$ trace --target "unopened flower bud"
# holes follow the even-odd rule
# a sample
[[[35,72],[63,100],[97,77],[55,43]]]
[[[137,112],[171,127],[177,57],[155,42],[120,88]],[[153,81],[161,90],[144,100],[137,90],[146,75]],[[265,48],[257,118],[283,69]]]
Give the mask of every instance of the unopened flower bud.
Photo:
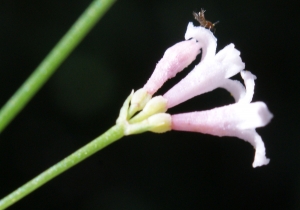
[[[151,99],[151,95],[143,88],[142,88],[138,90],[133,94],[130,104],[129,113],[129,117],[133,116],[136,112],[142,110],[150,99]]]
[[[156,114],[148,118],[149,125],[152,127],[148,130],[157,133],[161,133],[166,132],[171,130],[172,121],[171,116],[170,114],[164,113],[158,113],[160,114]]]
[[[155,114],[160,113],[164,113],[167,109],[167,100],[165,99],[161,96],[155,96],[157,97],[153,97],[145,106],[144,109],[129,121],[130,123],[134,123],[139,122]]]
[[[133,90],[130,95],[127,98],[123,104],[123,106],[121,107],[118,119],[116,121],[117,124],[122,124],[128,120],[128,110],[129,104],[133,94]]]
[[[154,115],[153,115],[147,119],[144,120],[140,122],[131,124],[132,123],[127,124],[124,133],[124,135],[129,135],[142,133],[147,131],[151,131],[157,133],[162,133],[171,130],[171,122],[172,122],[170,114],[163,113],[159,113]]]

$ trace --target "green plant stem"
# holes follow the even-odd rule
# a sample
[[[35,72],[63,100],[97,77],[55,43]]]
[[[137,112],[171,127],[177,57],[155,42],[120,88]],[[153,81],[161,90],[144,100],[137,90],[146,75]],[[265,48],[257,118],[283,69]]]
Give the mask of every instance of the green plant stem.
[[[56,164],[45,171],[28,182],[2,199],[0,202],[0,210],[3,210],[24,197],[41,186],[60,174],[93,154],[98,151],[124,136],[124,125],[115,125],[103,134],[75,152],[61,161]]]
[[[3,107],[0,111],[0,134],[3,130],[20,111],[50,77],[55,71],[58,67],[67,57],[74,49],[91,29],[96,23],[105,13],[116,0],[94,0],[90,5],[57,44],[41,63],[30,76],[16,92],[8,101]]]

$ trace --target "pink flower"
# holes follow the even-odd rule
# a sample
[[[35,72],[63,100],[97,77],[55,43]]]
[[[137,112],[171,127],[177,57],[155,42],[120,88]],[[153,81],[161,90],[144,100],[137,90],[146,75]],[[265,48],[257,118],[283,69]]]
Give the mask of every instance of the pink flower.
[[[248,71],[243,71],[245,64],[242,62],[239,51],[235,49],[234,45],[230,44],[225,47],[216,54],[216,39],[210,31],[202,27],[194,27],[192,23],[189,23],[185,37],[188,41],[181,42],[168,49],[157,65],[152,75],[144,87],[136,92],[132,97],[131,108],[129,110],[129,117],[133,117],[128,123],[147,122],[148,117],[157,114],[163,113],[168,109],[194,97],[213,90],[217,88],[223,88],[230,92],[237,103],[205,111],[178,114],[167,117],[163,114],[163,122],[152,121],[159,125],[159,132],[171,130],[198,132],[219,136],[231,136],[240,138],[250,143],[256,149],[253,165],[255,167],[268,164],[269,160],[266,156],[265,147],[261,137],[257,133],[255,129],[266,125],[271,120],[272,116],[265,103],[261,102],[251,103],[254,92],[255,81],[256,77]],[[188,75],[161,97],[150,99],[153,94],[161,87],[166,80],[173,77],[191,63],[202,48],[202,58],[200,62]],[[240,81],[228,79],[238,73],[240,73],[244,81],[245,87]],[[142,111],[134,116],[138,109]]]
[[[244,69],[245,65],[242,61],[240,57],[240,52],[234,48],[234,44],[230,44],[220,51],[213,57],[203,59],[188,75],[173,87],[166,93],[165,92],[164,97],[168,102],[168,108],[175,106],[189,99],[202,94],[213,90],[224,85],[230,80],[227,79]]]
[[[216,39],[212,33],[206,29],[202,27],[194,27],[192,23],[189,23],[185,37],[186,41],[179,42],[166,50],[162,59],[158,63],[154,71],[149,79],[143,88],[151,95],[152,95],[169,79],[173,77],[180,72],[190,64],[196,57],[200,53],[200,49],[202,49],[202,61],[205,57],[205,59],[213,58],[215,55],[217,43],[216,44]]]
[[[264,143],[255,130],[255,128],[264,126],[269,123],[269,122],[273,116],[269,111],[265,103],[261,102],[250,103],[252,99],[254,91],[254,82],[255,76],[249,72],[242,70],[241,75],[244,80],[246,88],[238,81],[227,79],[225,83],[223,83],[223,87],[230,91],[236,100],[236,103],[230,105],[212,109],[207,111],[194,112],[172,115],[172,130],[199,132],[219,136],[233,136],[244,140],[250,143],[254,147],[256,151],[253,164],[253,167],[265,165],[269,163],[269,159],[266,156]]]
[[[269,159],[265,155],[265,148],[262,140],[255,130],[255,128],[264,126],[269,123],[272,116],[264,102],[256,102],[247,104],[239,103],[213,109],[206,111],[194,112],[172,115],[172,130],[199,132],[219,136],[235,136],[248,142],[256,149],[253,165],[255,167],[265,165],[269,163]]]

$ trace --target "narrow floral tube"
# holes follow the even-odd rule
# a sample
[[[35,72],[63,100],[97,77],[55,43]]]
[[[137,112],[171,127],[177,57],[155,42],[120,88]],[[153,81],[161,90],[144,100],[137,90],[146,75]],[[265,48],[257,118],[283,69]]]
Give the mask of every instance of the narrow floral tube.
[[[173,107],[189,99],[202,94],[213,90],[219,87],[226,83],[228,78],[238,73],[244,69],[245,65],[242,61],[240,57],[240,52],[234,48],[234,44],[230,44],[221,50],[212,58],[208,58],[203,60],[184,78],[167,92],[162,96],[167,100],[167,104],[168,108]]]
[[[200,48],[202,47],[199,42],[195,39],[183,41],[176,44],[166,50],[163,57],[157,64],[155,69],[153,73],[143,88],[151,95],[152,95],[169,79],[175,76],[179,72],[188,66],[196,57],[200,52]]]
[[[172,130],[198,132],[219,136],[234,136],[249,142],[256,150],[253,166],[254,167],[265,165],[269,163],[269,159],[265,155],[265,149],[264,144],[260,136],[256,133],[255,128],[265,126],[271,120],[272,116],[264,102],[256,102],[247,104],[243,103],[237,103],[230,105],[212,109],[207,111],[194,112],[172,115]]]
[[[210,58],[214,58],[216,52],[217,40],[212,33],[208,30],[202,27],[196,27],[190,22],[188,25],[187,30],[185,36],[186,41],[180,42],[171,47],[166,50],[163,57],[157,64],[155,69],[153,73],[143,88],[147,91],[149,95],[153,95],[167,80],[173,77],[178,73],[188,66],[196,57],[200,52],[200,48],[202,51],[202,55],[201,60]]]

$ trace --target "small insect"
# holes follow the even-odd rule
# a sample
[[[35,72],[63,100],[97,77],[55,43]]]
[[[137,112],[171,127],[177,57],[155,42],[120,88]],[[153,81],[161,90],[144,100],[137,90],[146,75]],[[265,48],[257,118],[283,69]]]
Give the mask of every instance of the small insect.
[[[215,33],[216,30],[215,25],[220,22],[218,21],[214,23],[210,22],[211,21],[206,20],[204,14],[205,10],[201,9],[201,10],[198,14],[195,12],[193,12],[193,15],[195,19],[199,22],[202,27],[209,29]]]

